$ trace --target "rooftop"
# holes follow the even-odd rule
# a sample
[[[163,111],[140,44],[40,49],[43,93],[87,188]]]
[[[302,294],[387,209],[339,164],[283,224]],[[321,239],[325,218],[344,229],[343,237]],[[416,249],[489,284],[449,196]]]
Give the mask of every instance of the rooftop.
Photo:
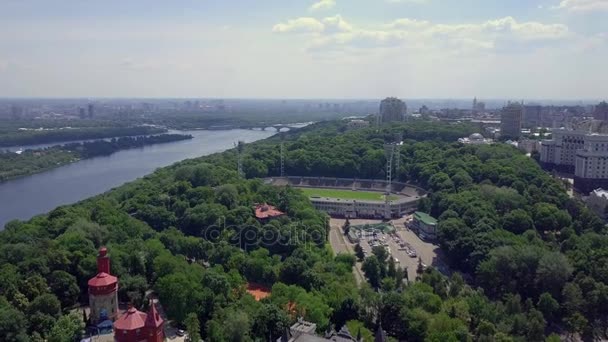
[[[118,280],[117,277],[111,275],[104,272],[99,272],[95,277],[91,278],[88,282],[88,286],[91,287],[101,287],[108,286],[116,284]]]
[[[437,220],[431,216],[425,213],[421,212],[415,212],[414,217],[416,218],[415,219],[419,220],[428,225],[435,225],[437,224]]]
[[[124,315],[120,316],[118,320],[115,321],[114,326],[115,330],[123,330],[130,331],[143,328],[147,317],[147,314],[139,311],[132,307],[127,310]]]
[[[258,204],[255,208],[255,215],[257,219],[266,219],[279,217],[284,215],[286,214],[279,210],[275,207],[267,204]]]

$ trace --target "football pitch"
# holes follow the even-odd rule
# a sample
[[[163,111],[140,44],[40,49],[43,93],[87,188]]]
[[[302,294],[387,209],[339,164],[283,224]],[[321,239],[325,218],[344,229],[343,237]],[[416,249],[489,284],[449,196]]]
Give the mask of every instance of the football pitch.
[[[298,188],[301,190],[309,197],[323,197],[341,199],[359,200],[380,201],[384,201],[384,194],[380,192],[364,191],[341,190],[333,189],[305,188]],[[393,195],[389,195],[389,200],[395,200],[399,198]]]

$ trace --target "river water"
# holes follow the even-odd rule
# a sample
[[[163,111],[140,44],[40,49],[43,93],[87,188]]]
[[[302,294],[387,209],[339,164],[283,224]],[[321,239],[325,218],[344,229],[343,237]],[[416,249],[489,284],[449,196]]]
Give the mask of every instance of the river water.
[[[238,130],[188,131],[180,131],[175,133],[190,134],[194,139],[169,143],[146,146],[142,148],[119,151],[109,156],[90,158],[41,173],[5,182],[0,184],[0,231],[9,220],[15,219],[26,220],[38,214],[45,213],[61,205],[70,204],[104,192],[150,173],[157,169],[185,159],[193,158],[230,149],[237,140],[252,142],[272,136],[277,132],[271,130],[263,131]]]

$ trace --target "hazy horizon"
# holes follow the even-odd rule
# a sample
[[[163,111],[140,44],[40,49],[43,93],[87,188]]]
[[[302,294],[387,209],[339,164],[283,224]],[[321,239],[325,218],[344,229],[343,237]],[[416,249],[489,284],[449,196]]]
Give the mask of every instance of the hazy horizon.
[[[608,0],[466,0],[448,3],[436,0],[319,0],[209,1],[184,0],[168,2],[138,0],[126,2],[114,1],[92,2],[34,0],[25,2],[5,1],[0,4],[0,92],[0,98],[188,98],[329,100],[377,99],[390,96],[406,99],[508,99],[570,101],[593,101],[606,98],[608,71],[604,65],[608,55]]]

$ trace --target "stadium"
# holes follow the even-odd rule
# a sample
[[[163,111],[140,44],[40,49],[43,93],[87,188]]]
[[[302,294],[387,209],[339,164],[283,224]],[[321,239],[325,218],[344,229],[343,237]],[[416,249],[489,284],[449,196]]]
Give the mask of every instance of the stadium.
[[[306,177],[290,176],[266,179],[268,183],[277,186],[290,186],[301,189],[310,199],[316,209],[326,212],[332,217],[345,218],[388,219],[401,217],[416,210],[420,199],[426,196],[426,191],[418,187],[409,184],[398,182],[390,182],[390,195],[386,199],[387,181],[383,180],[335,178],[317,177]]]

